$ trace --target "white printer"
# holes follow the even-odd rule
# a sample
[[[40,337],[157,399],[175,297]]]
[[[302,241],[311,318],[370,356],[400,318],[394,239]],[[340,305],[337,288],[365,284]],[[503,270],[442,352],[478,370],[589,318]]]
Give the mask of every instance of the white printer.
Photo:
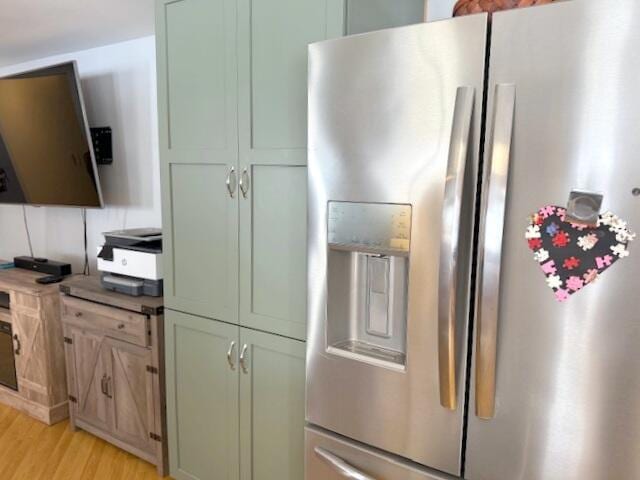
[[[105,241],[104,245],[98,249],[97,267],[101,274],[101,281],[103,288],[134,296],[146,295],[153,296],[161,296],[163,292],[162,251],[162,234],[161,229],[153,228],[139,228],[104,233]]]

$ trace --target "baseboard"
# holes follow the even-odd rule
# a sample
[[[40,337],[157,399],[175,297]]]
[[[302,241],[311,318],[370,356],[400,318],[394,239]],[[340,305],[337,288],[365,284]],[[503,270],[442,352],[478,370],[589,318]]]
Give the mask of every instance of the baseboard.
[[[20,411],[31,417],[48,425],[53,425],[67,419],[69,416],[68,402],[64,402],[60,404],[50,407],[44,406],[31,401],[20,396],[20,394],[6,387],[0,386],[0,403],[4,404],[10,407]]]

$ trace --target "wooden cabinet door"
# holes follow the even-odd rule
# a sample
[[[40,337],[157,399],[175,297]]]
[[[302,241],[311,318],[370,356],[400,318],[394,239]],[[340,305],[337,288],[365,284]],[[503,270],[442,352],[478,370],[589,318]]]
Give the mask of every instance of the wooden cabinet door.
[[[114,436],[124,441],[129,445],[146,452],[154,454],[156,445],[150,434],[156,434],[154,403],[153,378],[147,367],[152,365],[152,354],[151,350],[114,339],[107,339],[104,343],[103,347],[107,365],[108,381],[107,387],[112,407],[110,432]]]
[[[48,368],[47,359],[48,344],[45,334],[45,327],[43,323],[43,317],[38,311],[25,308],[20,305],[12,304],[12,328],[14,341],[15,365],[20,393],[27,398],[42,403],[47,404],[47,372]]]
[[[238,154],[237,133],[236,0],[158,0],[156,29],[159,112],[159,127],[163,208],[165,276],[165,305],[170,308],[237,324],[238,298],[238,199],[236,175]]]
[[[11,294],[11,319],[14,338],[15,363],[19,390],[21,396],[42,406],[55,407],[67,402],[67,389],[64,371],[64,357],[62,325],[59,319],[59,298],[57,294],[50,294],[37,297],[13,290]]]
[[[242,328],[240,335],[244,359],[240,369],[241,480],[300,480],[304,478],[305,370],[305,343],[295,340]]]
[[[307,90],[307,47],[309,43],[343,35],[344,0],[239,0],[238,28],[239,130],[239,144],[242,187],[240,205],[240,325],[302,339],[306,337],[306,226]]]
[[[106,338],[101,334],[91,332],[66,325],[66,336],[71,340],[71,344],[67,344],[67,351],[69,382],[72,386],[71,393],[77,401],[70,403],[75,418],[88,423],[104,431],[109,431],[111,424],[111,409],[110,394],[108,389],[109,371],[107,359],[103,348]]]
[[[165,314],[167,411],[171,476],[177,480],[237,480],[239,467],[238,436],[238,327],[168,310]]]

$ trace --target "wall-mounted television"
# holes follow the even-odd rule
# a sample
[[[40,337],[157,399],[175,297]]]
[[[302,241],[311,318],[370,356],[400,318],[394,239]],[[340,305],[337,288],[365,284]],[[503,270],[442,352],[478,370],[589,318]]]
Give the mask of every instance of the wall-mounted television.
[[[103,204],[97,168],[78,75],[75,61],[0,78],[0,203],[101,208]]]

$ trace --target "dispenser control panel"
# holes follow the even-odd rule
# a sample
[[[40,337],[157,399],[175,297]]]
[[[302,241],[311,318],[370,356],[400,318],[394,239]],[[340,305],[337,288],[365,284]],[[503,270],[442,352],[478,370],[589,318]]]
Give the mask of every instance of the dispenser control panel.
[[[411,220],[412,206],[404,204],[389,204],[342,202],[330,201],[328,207],[328,241],[331,246],[351,250],[386,253],[384,251],[403,253],[409,253],[411,230]]]

